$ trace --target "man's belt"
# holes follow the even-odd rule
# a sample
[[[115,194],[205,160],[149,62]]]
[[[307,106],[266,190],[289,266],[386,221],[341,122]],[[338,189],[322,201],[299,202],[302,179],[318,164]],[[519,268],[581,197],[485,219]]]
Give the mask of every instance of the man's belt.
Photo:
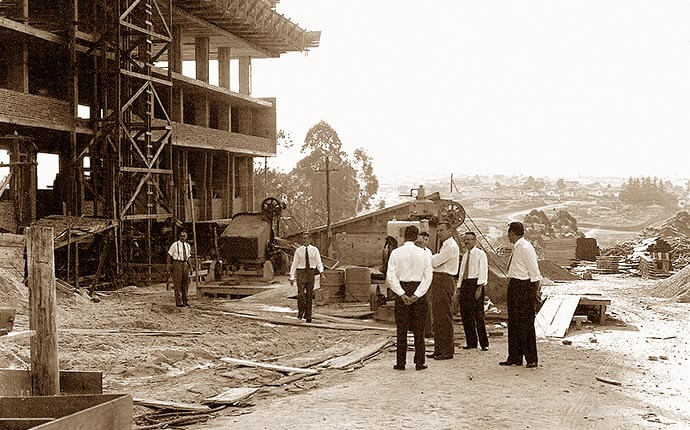
[[[179,260],[173,259],[173,262],[178,263],[186,263],[189,261],[187,260]]]

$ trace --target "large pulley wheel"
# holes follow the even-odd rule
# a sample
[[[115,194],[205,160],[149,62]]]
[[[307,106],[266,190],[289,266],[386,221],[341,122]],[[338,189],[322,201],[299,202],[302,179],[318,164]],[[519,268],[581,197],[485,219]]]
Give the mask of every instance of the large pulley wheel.
[[[280,216],[283,208],[281,202],[277,199],[273,197],[268,197],[262,201],[261,206],[261,212],[268,217],[272,219]]]
[[[444,202],[441,206],[438,213],[438,218],[439,222],[448,222],[452,228],[456,228],[460,226],[465,220],[466,213],[462,205],[453,201],[448,202]]]

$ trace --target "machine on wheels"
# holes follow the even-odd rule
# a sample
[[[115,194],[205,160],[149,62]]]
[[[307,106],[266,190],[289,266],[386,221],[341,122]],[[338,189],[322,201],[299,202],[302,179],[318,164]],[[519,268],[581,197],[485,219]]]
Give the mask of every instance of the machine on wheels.
[[[261,212],[255,213],[238,213],[233,216],[230,223],[218,239],[218,248],[223,265],[223,273],[244,276],[259,276],[265,281],[273,280],[275,269],[284,270],[286,255],[276,248],[274,224],[277,226],[282,211],[286,206],[274,197],[268,197],[261,202]]]

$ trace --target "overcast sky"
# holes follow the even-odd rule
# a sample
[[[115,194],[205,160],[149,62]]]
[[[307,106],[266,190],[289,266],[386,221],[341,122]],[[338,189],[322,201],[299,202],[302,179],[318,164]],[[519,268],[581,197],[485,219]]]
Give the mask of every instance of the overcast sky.
[[[275,60],[255,60],[253,64],[253,95],[278,97],[278,128],[289,132],[298,146],[309,127],[323,119],[333,126],[348,150],[363,146],[374,159],[376,172],[388,176],[403,173],[519,174],[543,176],[610,176],[653,175],[669,177],[689,177],[690,105],[690,3],[686,0],[540,0],[494,0],[490,1],[436,0],[426,2],[370,0],[281,0],[277,10],[309,30],[322,30],[321,45],[306,56],[294,52]],[[270,163],[289,170],[299,158],[299,154],[281,154]]]

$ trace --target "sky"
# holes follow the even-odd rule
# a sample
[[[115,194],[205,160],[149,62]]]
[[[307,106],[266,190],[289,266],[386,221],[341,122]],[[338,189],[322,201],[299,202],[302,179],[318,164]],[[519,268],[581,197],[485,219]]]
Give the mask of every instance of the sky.
[[[390,177],[399,174],[516,174],[553,177],[650,175],[671,178],[689,177],[690,89],[690,2],[671,0],[494,0],[490,1],[440,0],[421,2],[406,0],[281,0],[277,10],[307,30],[322,30],[321,45],[307,54],[286,53],[279,59],[254,59],[252,66],[253,96],[278,98],[278,128],[288,132],[298,148],[310,127],[323,119],[336,130],[348,152],[362,146],[373,157],[376,174]],[[270,165],[289,171],[301,156],[296,148],[268,161]]]

